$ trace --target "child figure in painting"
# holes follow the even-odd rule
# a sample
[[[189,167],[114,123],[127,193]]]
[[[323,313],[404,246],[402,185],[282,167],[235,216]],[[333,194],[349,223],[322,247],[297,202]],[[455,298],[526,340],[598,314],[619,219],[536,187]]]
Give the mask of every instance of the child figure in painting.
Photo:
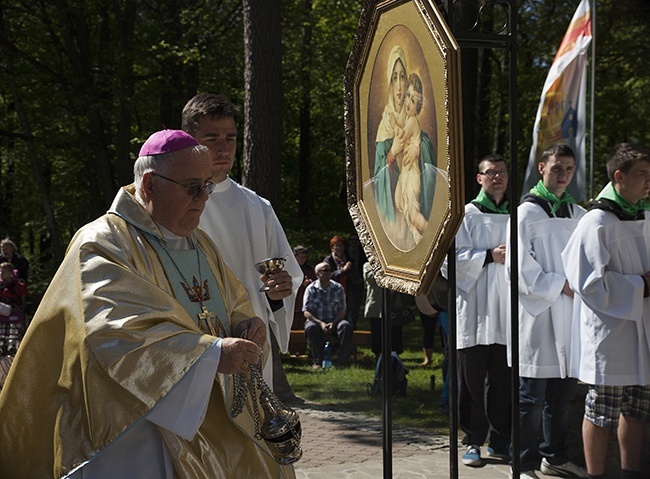
[[[421,128],[417,116],[421,113],[423,102],[423,91],[422,82],[419,76],[414,73],[409,76],[409,81],[405,98],[405,109],[407,117],[403,130],[405,139],[403,154],[401,159],[400,172],[395,191],[395,207],[402,212],[410,229],[416,245],[420,240],[426,227],[429,222],[420,211],[420,204],[419,200],[421,187],[421,173],[419,163],[420,158]],[[394,124],[395,134],[399,134],[401,129],[398,125]]]

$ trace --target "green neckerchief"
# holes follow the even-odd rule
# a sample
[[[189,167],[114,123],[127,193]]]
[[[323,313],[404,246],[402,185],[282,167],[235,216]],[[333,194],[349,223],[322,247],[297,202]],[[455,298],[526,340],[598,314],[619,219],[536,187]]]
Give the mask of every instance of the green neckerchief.
[[[490,211],[499,214],[509,214],[508,205],[508,201],[506,200],[502,201],[501,205],[496,205],[492,199],[481,189],[476,198],[472,202],[483,206]]]
[[[530,191],[531,194],[538,196],[548,201],[551,205],[551,214],[553,214],[561,207],[562,203],[576,203],[576,200],[570,195],[566,189],[564,191],[561,198],[559,198],[553,193],[548,190],[541,179],[538,182]]]
[[[632,217],[636,217],[640,211],[650,211],[650,204],[643,200],[639,200],[635,205],[620,195],[616,190],[610,181],[599,194],[595,200],[603,199],[607,199],[617,204],[621,209],[625,213]]]

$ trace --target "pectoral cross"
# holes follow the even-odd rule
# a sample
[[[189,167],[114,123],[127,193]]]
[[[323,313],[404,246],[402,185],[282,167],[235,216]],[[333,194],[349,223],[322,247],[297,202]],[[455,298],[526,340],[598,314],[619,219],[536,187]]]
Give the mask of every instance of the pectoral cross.
[[[218,337],[226,337],[227,335],[226,331],[220,320],[216,316],[212,311],[208,311],[206,307],[202,305],[202,312],[198,314],[199,322],[199,326],[203,332]]]

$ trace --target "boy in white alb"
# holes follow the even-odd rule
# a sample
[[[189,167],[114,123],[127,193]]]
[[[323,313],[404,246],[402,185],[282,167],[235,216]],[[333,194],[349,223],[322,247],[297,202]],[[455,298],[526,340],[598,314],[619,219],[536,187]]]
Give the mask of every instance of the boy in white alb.
[[[477,182],[482,186],[477,197],[465,206],[465,216],[456,237],[457,336],[459,391],[459,424],[466,435],[462,442],[468,446],[462,457],[463,464],[473,467],[481,466],[480,446],[487,440],[489,456],[507,457],[510,439],[511,371],[507,364],[506,341],[506,332],[509,308],[507,283],[505,277],[506,228],[509,217],[508,201],[505,197],[508,181],[508,173],[504,158],[499,155],[488,155],[481,160],[478,166]],[[441,271],[444,277],[448,277],[445,263]]]
[[[267,324],[271,346],[271,360],[265,364],[264,377],[281,401],[294,404],[305,402],[293,393],[282,367],[280,351],[287,351],[297,290],[302,282],[303,275],[271,204],[251,190],[233,181],[228,175],[234,163],[237,143],[237,129],[235,118],[239,109],[223,95],[201,93],[189,100],[183,110],[183,129],[210,149],[212,171],[215,188],[201,218],[200,226],[214,241],[226,263],[245,286],[256,313]],[[259,291],[262,284],[254,263],[273,257],[286,257],[284,269],[265,282],[272,288],[266,292]]]
[[[571,342],[571,325],[574,295],[567,282],[561,256],[562,251],[582,216],[587,212],[566,192],[576,170],[574,152],[566,144],[556,144],[545,150],[538,165],[541,180],[522,198],[522,203],[518,208],[519,337],[519,380],[520,461],[522,478],[537,478],[535,471],[541,463],[541,472],[548,475],[587,478],[587,471],[568,460],[566,441],[568,432],[570,403],[575,396],[577,380],[569,376],[569,358]],[[542,442],[537,445],[541,422],[543,434]],[[510,257],[507,253],[506,268],[509,276]]]
[[[590,205],[588,213],[582,218],[562,254],[562,258],[570,287],[577,293],[574,302],[574,323],[580,334],[574,334],[572,370],[571,374],[589,385],[583,423],[584,451],[589,477],[604,478],[610,428],[617,429],[621,461],[621,477],[625,479],[648,477],[649,471],[641,471],[646,422],[650,419],[650,367],[650,303],[648,299],[650,282],[650,214],[645,200],[650,192],[650,152],[641,146],[624,143],[616,146],[607,163],[607,171],[610,182]]]

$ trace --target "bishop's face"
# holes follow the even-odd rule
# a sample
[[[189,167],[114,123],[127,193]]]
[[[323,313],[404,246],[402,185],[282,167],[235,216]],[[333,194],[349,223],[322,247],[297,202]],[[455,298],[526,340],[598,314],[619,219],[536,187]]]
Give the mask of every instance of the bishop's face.
[[[175,234],[182,236],[189,236],[199,224],[200,217],[209,195],[204,187],[195,195],[188,195],[187,187],[195,185],[204,185],[211,180],[210,155],[205,151],[198,153],[189,148],[178,152],[178,157],[171,161],[164,173],[165,178],[148,172],[143,178],[143,185],[145,189],[148,201],[148,210],[155,221]]]

